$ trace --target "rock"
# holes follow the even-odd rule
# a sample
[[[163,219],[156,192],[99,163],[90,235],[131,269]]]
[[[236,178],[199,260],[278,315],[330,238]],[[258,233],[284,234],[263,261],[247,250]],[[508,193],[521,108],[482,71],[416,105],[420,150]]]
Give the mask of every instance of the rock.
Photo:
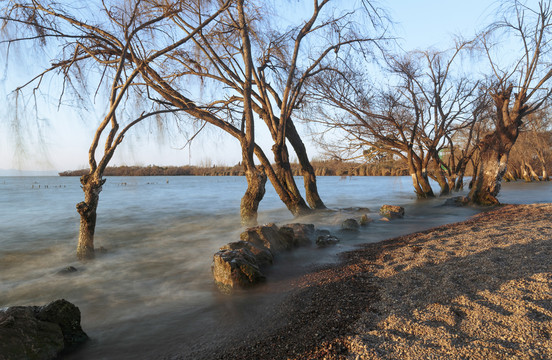
[[[388,219],[400,218],[404,217],[404,208],[400,206],[388,205],[383,205],[380,209],[380,214],[385,217],[390,218]]]
[[[341,225],[342,230],[349,231],[358,231],[360,226],[357,220],[353,219],[347,219],[342,222],[342,227]]]
[[[317,229],[315,232],[315,234],[317,238],[321,236],[330,235],[331,235],[330,231],[325,229]]]
[[[278,233],[283,237],[286,239],[285,242],[291,244],[293,245],[291,246],[298,246],[296,241],[295,238],[293,229],[288,227],[281,227],[278,229]]]
[[[319,235],[316,241],[317,246],[321,247],[325,247],[337,244],[341,240],[336,237],[330,234],[326,234],[322,235]]]
[[[87,340],[88,336],[83,331],[80,324],[81,318],[79,309],[68,301],[61,299],[43,306],[16,306],[0,311],[0,359],[57,359],[61,352],[73,349]]]
[[[361,207],[350,207],[346,208],[343,208],[341,209],[342,211],[357,212],[369,213],[370,211],[370,209],[369,208]]]
[[[72,266],[68,266],[58,271],[57,274],[64,275],[74,273],[78,271],[78,269]]]
[[[249,287],[265,280],[265,276],[260,270],[257,262],[253,253],[246,248],[242,248],[234,250],[221,250],[214,254],[213,259],[213,264],[212,269],[215,282],[220,289],[224,291],[231,291],[232,289]]]
[[[268,249],[273,253],[284,250],[290,250],[293,246],[294,239],[280,233],[278,227],[272,223],[271,224],[249,228],[240,235],[240,239],[244,241],[250,242],[259,247],[264,247]]]
[[[360,219],[360,222],[359,222],[361,226],[367,226],[370,222],[371,224],[372,220],[367,214],[363,214]]]
[[[312,244],[316,239],[315,228],[313,224],[307,224],[294,223],[285,225],[280,229],[292,229],[293,233],[294,241],[295,246],[307,246]]]
[[[236,242],[232,242],[220,248],[220,250],[236,250],[245,248],[251,252],[254,256],[257,264],[261,267],[273,264],[274,257],[270,250],[265,247],[260,247],[250,242],[244,241],[238,241]]]
[[[452,197],[447,199],[443,205],[444,206],[454,206],[461,207],[466,205],[469,203],[469,199],[467,197],[463,196],[459,196],[455,197]]]

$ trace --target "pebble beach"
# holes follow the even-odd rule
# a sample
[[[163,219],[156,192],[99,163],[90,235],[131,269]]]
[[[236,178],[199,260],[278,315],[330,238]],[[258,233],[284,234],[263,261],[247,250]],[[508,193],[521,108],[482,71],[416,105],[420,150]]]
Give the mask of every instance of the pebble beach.
[[[364,245],[353,251],[343,253],[339,264],[316,270],[294,281],[288,296],[266,315],[266,321],[231,343],[202,353],[198,358],[223,359],[552,359],[552,204],[502,205],[479,214],[463,222],[446,225],[374,244]]]

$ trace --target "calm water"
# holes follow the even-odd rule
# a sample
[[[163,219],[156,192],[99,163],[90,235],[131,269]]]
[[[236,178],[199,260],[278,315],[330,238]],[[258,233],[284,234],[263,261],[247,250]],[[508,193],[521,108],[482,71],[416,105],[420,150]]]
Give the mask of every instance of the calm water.
[[[380,219],[377,212],[382,204],[397,204],[406,207],[406,218],[390,222],[376,221],[355,236],[341,235],[343,242],[335,248],[322,250],[314,248],[301,249],[279,257],[266,284],[253,291],[231,297],[220,294],[213,285],[210,269],[212,254],[222,245],[240,239],[239,204],[246,185],[242,177],[110,177],[101,192],[96,233],[96,247],[103,246],[108,252],[99,255],[95,261],[84,264],[74,260],[79,219],[74,206],[84,198],[77,177],[0,177],[0,306],[44,304],[58,298],[65,298],[81,308],[83,328],[92,339],[80,352],[68,358],[78,359],[163,359],[180,353],[185,358],[194,351],[200,351],[224,342],[226,334],[245,324],[254,324],[265,306],[271,306],[286,289],[286,284],[293,276],[317,265],[334,261],[338,252],[347,250],[360,243],[373,242],[442,224],[463,220],[476,213],[477,209],[440,206],[445,199],[416,202],[409,177],[319,177],[319,191],[327,206],[335,210],[352,207],[366,207],[372,210],[369,214],[374,220]],[[259,222],[308,222],[337,233],[343,219],[358,217],[362,214],[351,210],[329,212],[295,220],[281,203],[273,189],[269,188],[260,208]],[[509,183],[504,185],[500,200],[506,203],[552,202],[552,184]],[[62,275],[57,272],[69,265],[79,269],[76,273]]]

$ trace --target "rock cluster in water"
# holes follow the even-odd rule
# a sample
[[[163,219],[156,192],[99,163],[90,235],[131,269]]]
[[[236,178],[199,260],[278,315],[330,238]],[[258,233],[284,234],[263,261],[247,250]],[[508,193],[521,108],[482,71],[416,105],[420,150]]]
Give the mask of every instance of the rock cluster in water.
[[[74,304],[62,299],[50,303],[44,306],[15,306],[0,310],[0,360],[17,359],[57,359],[63,351],[69,350],[86,341],[88,337],[81,327],[80,323],[81,319],[80,311]]]
[[[265,280],[263,269],[273,264],[275,255],[283,251],[288,251],[301,246],[309,246],[314,243],[319,247],[325,247],[337,244],[341,240],[326,230],[318,230],[311,224],[289,224],[279,227],[271,222],[271,224],[249,228],[240,235],[240,241],[229,243],[222,247],[214,254],[212,269],[215,282],[221,291],[228,292],[236,288],[246,288]],[[359,220],[352,218],[344,220],[341,225],[341,232],[358,232],[360,228],[369,225],[372,220],[365,212]],[[379,211],[385,220],[404,217],[404,208],[399,206],[383,205]],[[369,212],[367,208],[347,208],[346,211]]]
[[[309,246],[314,242],[320,247],[336,244],[340,240],[325,230],[316,230],[313,224],[289,224],[279,227],[272,223],[267,225],[259,226],[246,229],[240,236],[240,241],[229,243],[221,248],[214,254],[212,270],[215,282],[222,291],[229,291],[236,288],[246,288],[265,280],[262,270],[273,263],[274,257],[278,252],[287,251],[300,246]]]

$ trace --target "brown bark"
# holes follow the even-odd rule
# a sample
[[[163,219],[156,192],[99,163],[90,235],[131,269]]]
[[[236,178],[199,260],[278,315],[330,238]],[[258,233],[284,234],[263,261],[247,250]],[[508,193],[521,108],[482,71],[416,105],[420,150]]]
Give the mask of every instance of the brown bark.
[[[97,213],[96,212],[99,199],[99,195],[106,180],[96,176],[95,174],[81,176],[82,189],[85,195],[85,201],[77,204],[76,209],[80,216],[80,222],[79,237],[77,249],[77,257],[81,260],[94,259],[94,237]]]
[[[259,170],[254,166],[244,164],[246,177],[248,186],[246,191],[241,200],[240,213],[242,225],[247,226],[253,226],[257,224],[258,205],[263,198],[265,193],[265,186],[267,181],[267,177],[263,170]]]
[[[507,89],[498,91],[490,95],[495,104],[497,118],[495,125],[496,127],[494,132],[486,136],[481,143],[480,152],[479,172],[471,190],[469,196],[470,201],[482,205],[494,205],[500,203],[496,197],[500,191],[502,179],[507,169],[507,165],[509,154],[519,135],[519,129],[521,125],[521,120],[528,108],[523,104],[526,100],[524,92],[515,94],[514,103],[510,110],[510,99],[514,85],[510,85]]]
[[[290,202],[287,206],[294,215],[299,215],[311,212],[311,210],[303,198],[296,184],[290,164],[288,152],[285,144],[281,145],[274,144],[272,148],[275,162],[274,165],[276,174],[288,196],[289,196]]]
[[[501,130],[497,129],[494,133],[488,135],[483,139],[481,149],[479,167],[476,179],[469,194],[470,201],[482,205],[492,205],[499,204],[497,197],[501,187],[501,181],[507,169],[507,165],[509,153],[518,135],[519,131],[517,126],[511,126]]]
[[[240,32],[242,43],[242,53],[244,64],[245,76],[243,90],[243,118],[242,133],[239,139],[242,147],[242,158],[248,187],[241,201],[240,210],[241,221],[243,225],[249,226],[256,225],[257,221],[258,206],[265,193],[265,186],[267,178],[265,173],[256,168],[254,161],[255,140],[254,135],[254,121],[251,102],[252,70],[251,44],[250,46],[249,31],[244,10],[244,0],[238,0],[238,5]]]
[[[319,195],[317,188],[316,177],[315,172],[311,164],[307,154],[306,149],[291,119],[289,119],[287,123],[287,129],[286,136],[290,143],[293,147],[298,157],[299,162],[301,166],[306,195],[306,200],[312,209],[326,209],[326,207]]]

